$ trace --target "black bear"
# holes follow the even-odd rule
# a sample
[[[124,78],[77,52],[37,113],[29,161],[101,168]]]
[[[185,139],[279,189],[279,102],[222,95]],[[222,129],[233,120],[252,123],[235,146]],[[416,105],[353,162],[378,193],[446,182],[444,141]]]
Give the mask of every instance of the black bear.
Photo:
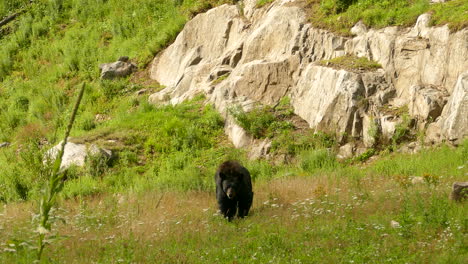
[[[226,161],[220,165],[215,174],[216,190],[216,195],[219,208],[224,217],[231,221],[238,211],[238,217],[242,218],[248,215],[253,200],[253,196],[250,172],[236,161]]]

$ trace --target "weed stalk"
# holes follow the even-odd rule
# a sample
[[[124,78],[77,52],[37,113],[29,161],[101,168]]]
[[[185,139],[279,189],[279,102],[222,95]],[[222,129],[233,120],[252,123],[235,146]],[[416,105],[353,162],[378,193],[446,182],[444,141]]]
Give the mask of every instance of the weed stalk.
[[[45,245],[45,235],[50,232],[51,227],[51,223],[49,222],[50,212],[55,203],[56,195],[62,190],[64,183],[63,179],[65,178],[67,172],[61,172],[60,169],[66,143],[69,136],[82,98],[85,90],[85,83],[83,83],[73,109],[71,117],[66,130],[64,139],[59,152],[53,164],[52,170],[41,199],[39,216],[40,218],[40,222],[37,230],[39,234],[38,243],[38,249],[37,260],[40,262]]]

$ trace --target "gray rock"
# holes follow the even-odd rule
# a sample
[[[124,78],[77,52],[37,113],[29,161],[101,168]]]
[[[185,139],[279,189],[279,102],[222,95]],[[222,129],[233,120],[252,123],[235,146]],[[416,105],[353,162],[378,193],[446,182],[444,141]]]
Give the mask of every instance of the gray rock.
[[[449,99],[447,104],[443,111],[441,119],[442,126],[442,131],[445,137],[449,140],[453,142],[459,142],[468,136],[468,72],[461,74],[456,84],[453,92]]]
[[[109,160],[112,156],[112,151],[100,148],[93,144],[88,147],[84,144],[76,144],[68,141],[65,147],[61,165],[60,168],[62,170],[68,169],[70,166],[75,165],[81,167],[85,165],[86,158],[91,155],[94,156],[98,156]],[[44,154],[44,162],[51,162],[55,160],[61,148],[62,142],[61,142],[55,146]]]
[[[0,144],[0,148],[2,148],[10,146],[10,143],[8,142],[3,142],[1,143]]]
[[[340,147],[338,152],[337,157],[339,159],[348,159],[352,157],[353,157],[355,146],[355,144],[351,142]]]
[[[132,73],[137,70],[137,66],[135,64],[128,61],[128,57],[122,57],[117,61],[112,63],[108,63],[102,64],[99,67],[101,71],[101,79],[111,79],[128,76]],[[127,58],[127,60],[124,59]]]
[[[468,197],[468,182],[454,182],[452,186],[452,191],[450,195],[450,198],[455,201],[460,202],[466,200]]]
[[[423,121],[433,121],[442,114],[442,110],[447,101],[447,93],[436,88],[432,86],[427,87],[419,85],[415,85],[410,88],[410,101],[408,106],[410,115],[414,116]]]
[[[249,159],[254,160],[259,159],[265,157],[267,157],[270,151],[271,147],[271,140],[267,139],[263,139],[265,140],[256,140],[253,144],[253,146],[251,146],[249,154]]]
[[[325,67],[317,66],[310,64],[304,71],[298,81],[296,86],[292,88],[291,103],[294,109],[295,113],[309,123],[310,127],[322,131],[333,132],[339,135],[346,133],[351,134],[352,126],[355,116],[354,114],[358,108],[358,99],[364,97],[365,93],[365,88],[359,74],[348,72],[344,70],[337,70]]]

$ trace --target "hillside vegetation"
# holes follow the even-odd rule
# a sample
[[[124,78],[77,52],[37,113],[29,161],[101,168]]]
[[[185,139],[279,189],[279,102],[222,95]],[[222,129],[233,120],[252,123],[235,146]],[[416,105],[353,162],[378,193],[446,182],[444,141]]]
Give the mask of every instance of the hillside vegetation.
[[[413,26],[418,16],[428,12],[432,14],[431,25],[438,26],[448,24],[451,30],[456,31],[468,26],[468,2],[464,0],[454,0],[446,3],[432,4],[427,0],[387,0],[383,1],[379,0],[309,0],[308,8],[311,22],[314,26],[323,28],[343,34],[348,35],[351,27],[361,20],[367,27],[380,28],[387,26]]]
[[[157,53],[172,42],[187,21],[197,13],[230,1],[190,0],[181,1],[163,0],[37,0],[36,1],[0,1],[0,17],[21,13],[14,21],[0,29],[0,142],[12,143],[0,150],[0,215],[0,263],[31,263],[35,259],[37,219],[30,216],[37,213],[37,204],[50,170],[43,163],[44,153],[62,139],[78,87],[86,81],[86,91],[72,134],[72,142],[98,145],[112,150],[117,155],[105,164],[88,160],[84,168],[70,167],[53,219],[53,232],[47,235],[49,246],[41,263],[243,263],[425,263],[429,262],[460,263],[468,257],[466,204],[452,203],[447,197],[452,182],[466,180],[468,164],[468,140],[456,148],[445,146],[425,150],[415,155],[392,153],[397,146],[383,147],[350,160],[338,161],[335,156],[338,144],[332,136],[311,131],[291,121],[294,117],[287,96],[275,108],[260,108],[248,113],[232,109],[237,122],[256,138],[271,138],[274,157],[270,160],[249,160],[245,151],[234,148],[223,133],[224,121],[202,95],[176,106],[155,106],[148,103],[148,94],[165,88],[147,78],[148,65]],[[435,25],[447,23],[454,29],[466,26],[466,1],[455,0],[443,5],[430,5],[425,1],[324,0],[307,2],[314,25],[345,33],[360,18],[369,26],[410,25],[421,12],[432,11]],[[216,213],[213,176],[217,165],[225,159],[239,159],[251,172],[254,182],[255,200],[251,216],[243,221],[226,222]],[[140,67],[132,77],[116,80],[100,80],[98,64],[116,61],[120,56],[127,56]],[[334,60],[323,63],[375,68],[381,67],[366,61]],[[412,185],[413,177],[423,177],[423,183]],[[399,222],[397,228],[390,225],[392,220]],[[379,159],[369,160],[373,154],[379,154]]]

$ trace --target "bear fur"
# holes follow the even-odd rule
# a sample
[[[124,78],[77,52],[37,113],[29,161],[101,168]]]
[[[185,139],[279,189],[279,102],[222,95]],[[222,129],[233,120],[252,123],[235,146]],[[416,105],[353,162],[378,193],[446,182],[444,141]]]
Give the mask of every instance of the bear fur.
[[[253,200],[253,196],[250,172],[236,161],[226,161],[220,165],[215,174],[216,190],[216,195],[219,208],[224,217],[226,217],[230,222],[237,212],[238,217],[242,218],[248,215]]]

